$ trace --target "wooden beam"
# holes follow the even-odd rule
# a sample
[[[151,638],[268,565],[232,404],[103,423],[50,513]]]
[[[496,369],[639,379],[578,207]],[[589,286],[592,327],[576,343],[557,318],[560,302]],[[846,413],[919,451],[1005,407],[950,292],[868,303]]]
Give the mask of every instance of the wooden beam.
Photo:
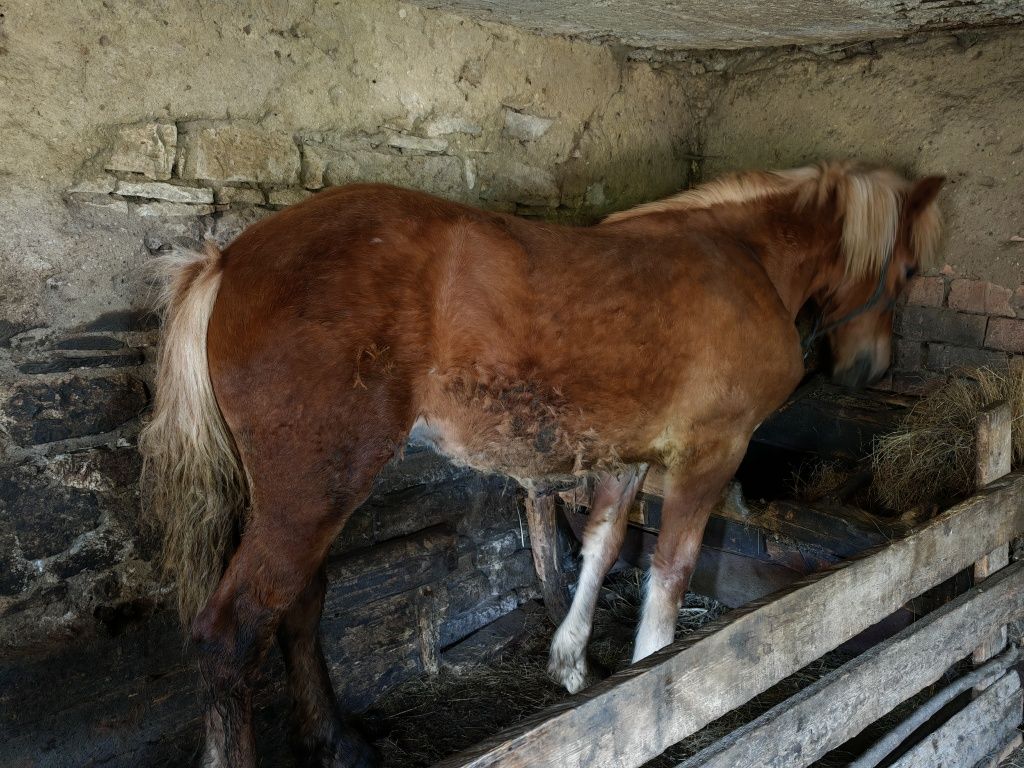
[[[930,684],[940,679],[947,669],[965,657],[992,626],[1024,615],[1024,562],[1019,562],[840,667],[749,723],[737,729],[681,764],[680,768],[803,768],[860,733],[863,729]]]
[[[445,767],[576,768],[599,765],[634,768],[747,701],[880,620],[912,598],[963,569],[1024,528],[1024,476],[1017,473],[996,483],[915,530],[911,535],[865,557],[847,562],[762,604],[751,606],[691,635],[601,683],[438,765]]]
[[[1012,670],[990,686],[983,693],[895,762],[889,768],[958,768],[962,766],[974,766],[993,750],[1002,747],[1016,731],[1024,701],[1019,676],[1016,670]]]
[[[1011,435],[1012,413],[1008,402],[999,402],[988,407],[979,416],[976,428],[976,487],[982,488],[1008,474],[1011,470],[1012,448]],[[975,583],[979,583],[1009,563],[1009,542],[1004,542],[973,564]],[[1000,624],[974,651],[972,658],[976,665],[982,664],[1003,650],[1007,642],[1007,627]]]
[[[526,508],[532,555],[535,567],[541,586],[544,603],[550,617],[557,627],[568,612],[570,601],[567,577],[564,570],[557,519],[558,512],[554,494],[538,494],[531,490],[527,497]]]

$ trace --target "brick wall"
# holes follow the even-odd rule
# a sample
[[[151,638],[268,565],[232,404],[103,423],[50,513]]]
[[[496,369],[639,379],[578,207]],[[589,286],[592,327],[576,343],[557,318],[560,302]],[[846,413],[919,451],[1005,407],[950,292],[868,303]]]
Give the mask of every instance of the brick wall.
[[[917,277],[911,282],[905,300],[896,311],[892,382],[895,388],[921,392],[949,371],[959,368],[988,367],[1001,371],[1024,364],[1024,283],[1013,290],[990,282],[944,275]]]

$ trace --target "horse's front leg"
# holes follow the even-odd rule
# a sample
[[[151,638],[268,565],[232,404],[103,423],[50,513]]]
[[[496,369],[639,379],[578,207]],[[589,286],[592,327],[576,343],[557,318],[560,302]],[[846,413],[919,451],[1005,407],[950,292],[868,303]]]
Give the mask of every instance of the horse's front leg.
[[[592,627],[593,616],[603,579],[616,560],[624,538],[629,509],[643,481],[647,465],[639,465],[622,470],[616,474],[605,474],[600,477],[595,492],[588,521],[583,536],[582,565],[575,595],[568,613],[556,632],[551,645],[548,672],[555,681],[565,686],[571,694],[584,688],[587,675],[585,653]]]
[[[673,642],[678,613],[699,555],[705,526],[712,511],[721,499],[745,452],[748,439],[732,441],[722,441],[702,446],[691,463],[681,467],[667,467],[665,496],[662,508],[662,521],[647,581],[641,617],[632,661],[636,662]]]

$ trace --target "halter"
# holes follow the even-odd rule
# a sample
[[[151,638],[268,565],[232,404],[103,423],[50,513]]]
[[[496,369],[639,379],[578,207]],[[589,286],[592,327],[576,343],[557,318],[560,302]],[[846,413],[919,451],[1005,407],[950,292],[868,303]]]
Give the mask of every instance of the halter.
[[[823,315],[818,315],[815,319],[811,332],[802,340],[801,345],[805,361],[814,343],[828,333],[852,320],[871,309],[877,304],[884,294],[886,280],[892,256],[892,250],[889,250],[885,257],[874,292],[864,304],[836,320],[822,327],[821,322]],[[891,299],[885,309],[889,309],[895,305],[897,299]]]

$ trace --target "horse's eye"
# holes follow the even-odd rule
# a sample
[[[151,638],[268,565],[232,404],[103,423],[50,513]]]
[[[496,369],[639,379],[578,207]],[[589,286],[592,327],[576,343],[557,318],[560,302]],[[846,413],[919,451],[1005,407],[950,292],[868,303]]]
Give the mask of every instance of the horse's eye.
[[[918,266],[908,266],[905,271],[905,279],[909,280],[915,276],[918,272]]]

